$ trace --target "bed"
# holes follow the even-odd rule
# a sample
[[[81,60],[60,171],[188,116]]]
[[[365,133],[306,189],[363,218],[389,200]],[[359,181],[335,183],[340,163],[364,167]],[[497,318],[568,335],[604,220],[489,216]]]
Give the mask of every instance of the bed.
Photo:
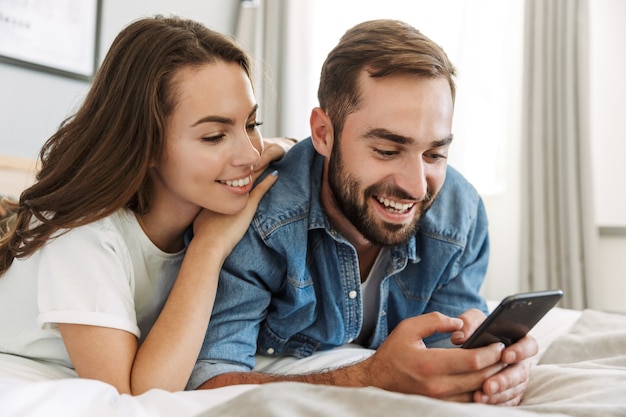
[[[242,385],[202,391],[172,392],[155,389],[139,396],[119,395],[113,387],[99,381],[80,379],[70,370],[6,354],[0,354],[0,417],[45,416],[109,416],[178,416],[251,416],[258,417],[331,416],[356,417],[381,416],[511,416],[527,417],[550,416],[626,416],[626,315],[593,310],[576,311],[556,307],[546,315],[532,331],[540,346],[540,352],[535,358],[528,388],[521,406],[507,409],[479,404],[457,404],[414,395],[406,395],[384,391],[376,388],[345,388],[292,383],[277,383],[262,385]],[[351,345],[331,351],[321,352],[303,360],[286,360],[267,366],[263,369],[288,373],[308,372],[333,367],[365,358],[372,352]],[[5,194],[18,195],[20,189],[33,180],[34,165],[28,161],[0,158],[0,190]]]
[[[457,404],[414,395],[393,393],[374,388],[347,388],[320,386],[297,383],[275,383],[263,385],[242,385],[203,391],[171,392],[155,389],[139,396],[119,395],[112,386],[98,381],[76,378],[72,371],[0,353],[0,417],[35,416],[178,416],[253,416],[257,417],[330,416],[360,417],[375,416],[503,416],[535,417],[540,416],[626,416],[626,315],[593,310],[575,311],[556,307],[531,331],[540,343],[540,352],[534,359],[530,382],[522,404],[518,407],[508,409],[480,404]],[[331,367],[363,358],[368,354],[367,350],[349,347],[323,352],[306,359],[286,362],[283,366],[283,372],[305,372]]]

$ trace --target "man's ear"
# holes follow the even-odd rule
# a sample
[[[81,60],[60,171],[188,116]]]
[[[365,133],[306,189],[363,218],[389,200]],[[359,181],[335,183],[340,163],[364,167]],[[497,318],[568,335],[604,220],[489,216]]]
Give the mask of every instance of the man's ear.
[[[325,157],[330,157],[333,145],[334,135],[331,120],[323,109],[319,107],[316,107],[311,111],[310,122],[312,142],[317,152]]]

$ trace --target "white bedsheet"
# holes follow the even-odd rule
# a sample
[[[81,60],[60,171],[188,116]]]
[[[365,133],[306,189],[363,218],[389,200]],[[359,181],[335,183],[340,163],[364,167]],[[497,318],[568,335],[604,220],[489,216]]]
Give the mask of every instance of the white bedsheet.
[[[552,415],[617,417],[626,415],[626,316],[595,311],[580,312],[558,308],[553,310],[531,331],[540,343],[540,350],[522,406],[510,409],[476,404],[456,404],[413,395],[404,395],[371,388],[341,388],[292,383],[232,386],[211,390],[172,393],[156,389],[138,396],[119,395],[113,387],[98,381],[78,379],[66,370],[7,355],[0,355],[0,417],[37,416],[151,416],[253,416],[257,417],[332,416],[358,417],[377,416],[510,416],[531,417]],[[366,350],[347,347],[334,351],[321,353],[305,360],[293,361],[288,360],[262,365],[288,372],[306,372],[361,359],[371,353]]]

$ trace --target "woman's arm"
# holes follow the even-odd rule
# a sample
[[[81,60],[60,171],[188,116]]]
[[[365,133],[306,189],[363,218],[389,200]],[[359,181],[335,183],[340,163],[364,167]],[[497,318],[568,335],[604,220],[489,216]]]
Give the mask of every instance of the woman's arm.
[[[72,362],[79,377],[100,380],[114,385],[120,393],[140,394],[154,387],[171,391],[183,390],[191,373],[203,341],[213,305],[219,274],[223,261],[247,229],[261,198],[276,180],[276,176],[270,175],[251,191],[248,205],[235,216],[216,214],[203,209],[194,222],[194,237],[189,245],[177,278],[163,309],[143,343],[139,345],[136,337],[129,332],[103,327],[74,324],[59,324],[60,331]]]

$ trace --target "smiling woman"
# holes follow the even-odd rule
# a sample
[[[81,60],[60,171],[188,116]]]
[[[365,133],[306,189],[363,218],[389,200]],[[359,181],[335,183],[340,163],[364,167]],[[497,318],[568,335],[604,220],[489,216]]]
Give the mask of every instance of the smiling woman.
[[[258,164],[262,150],[261,138],[257,128],[257,107],[251,83],[244,69],[237,63],[219,62],[198,67],[180,69],[173,79],[173,84],[177,86],[177,104],[169,120],[166,133],[170,139],[166,143],[164,156],[155,165],[154,183],[156,196],[166,204],[176,206],[177,217],[188,224],[197,214],[199,206],[222,213],[233,214],[242,210],[248,201],[247,197],[252,188],[252,174],[254,166]],[[156,216],[159,211],[145,213],[144,218]],[[160,221],[153,222],[156,229],[160,227]]]
[[[251,83],[249,57],[231,39],[192,20],[159,17],[139,19],[122,30],[113,43],[82,106],[46,143],[40,153],[41,167],[34,183],[20,194],[19,201],[7,204],[14,222],[0,241],[0,351],[66,368],[68,373],[109,383],[122,393],[138,394],[152,388],[181,391],[186,384],[205,335],[222,262],[246,230],[260,198],[277,179],[272,174],[252,189],[252,181],[269,162],[284,155],[285,147],[272,142],[265,151],[258,129],[257,106]],[[185,249],[185,234],[193,227],[194,236]]]

